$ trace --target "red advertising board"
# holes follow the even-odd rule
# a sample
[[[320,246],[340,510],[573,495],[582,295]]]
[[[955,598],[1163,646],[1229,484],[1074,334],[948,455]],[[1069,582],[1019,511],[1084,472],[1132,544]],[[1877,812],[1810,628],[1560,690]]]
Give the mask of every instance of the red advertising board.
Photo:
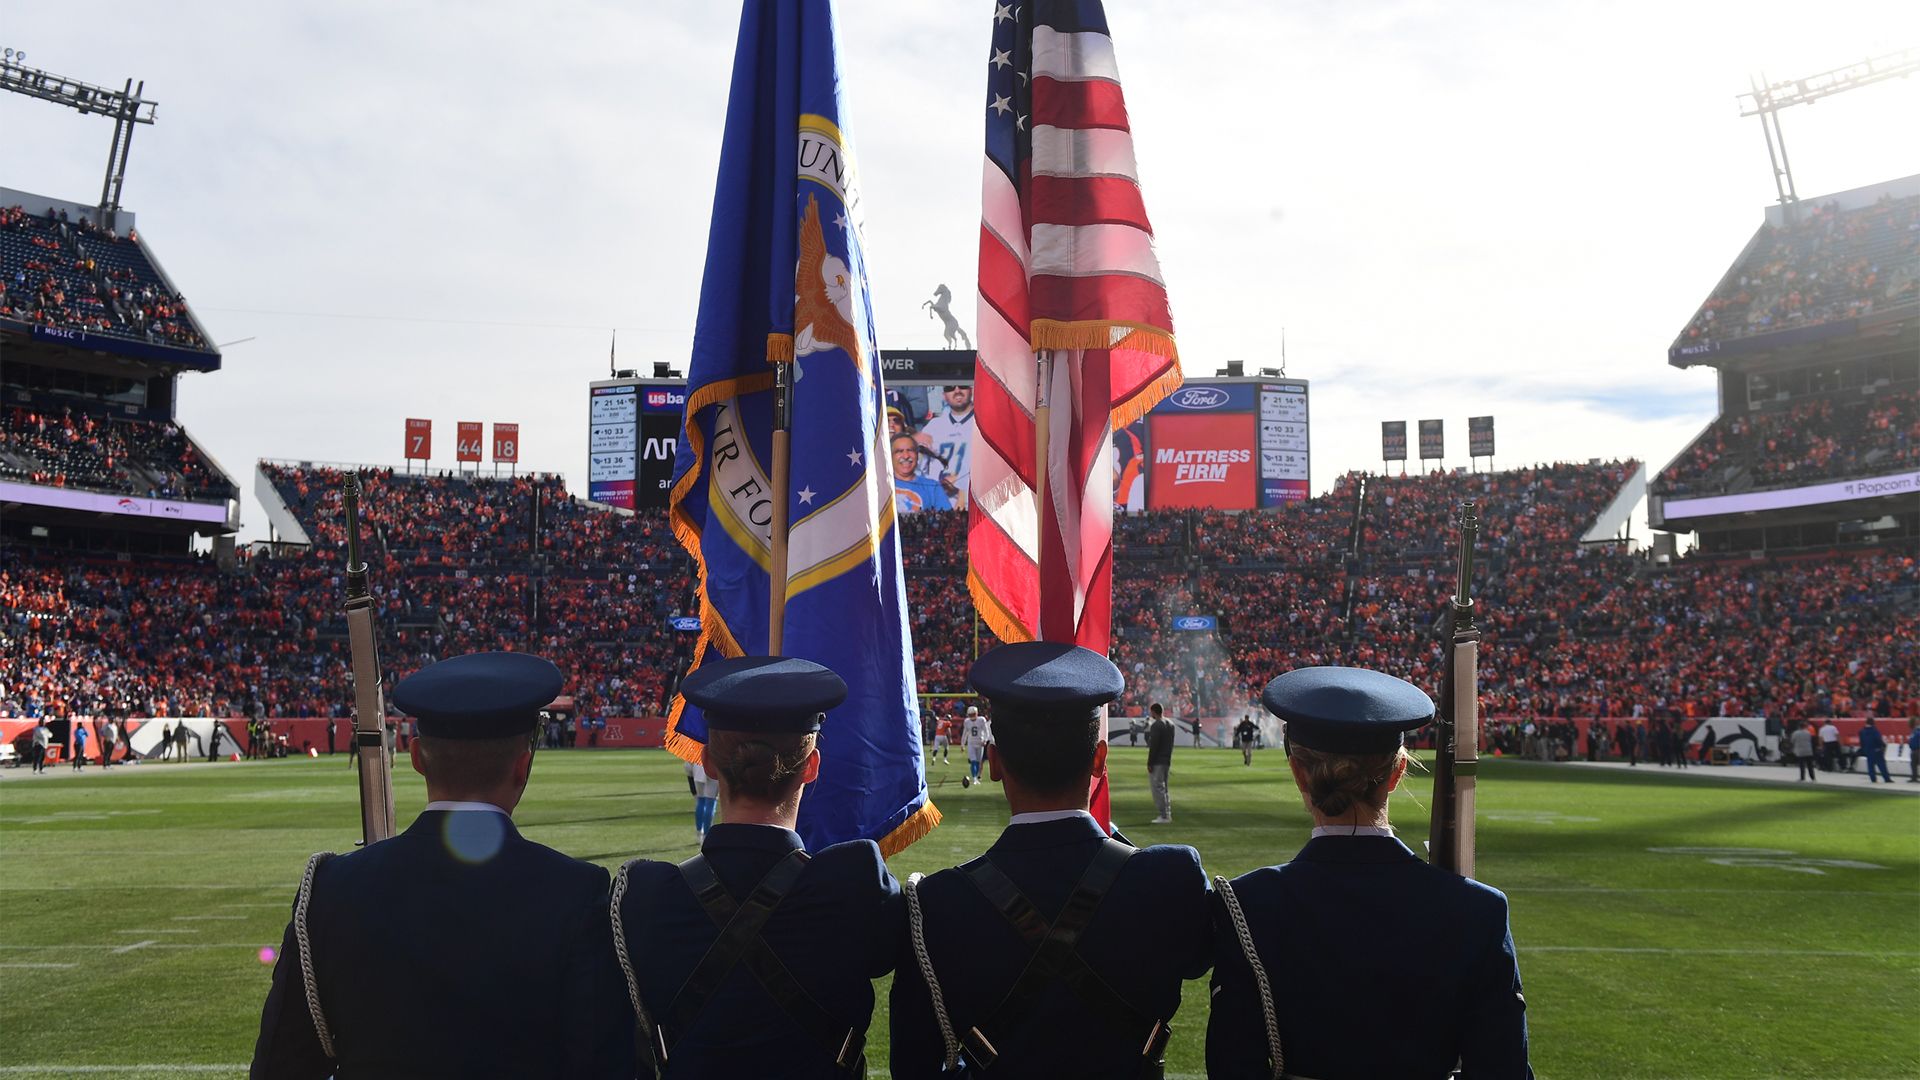
[[[517,463],[519,448],[517,423],[494,423],[492,435],[492,458],[495,463]]]
[[[431,458],[431,434],[432,422],[428,419],[408,418],[405,422],[405,458],[409,460],[426,460]]]
[[[1161,415],[1157,413],[1149,415],[1149,445],[1152,462],[1147,494],[1150,508],[1190,508],[1251,509],[1257,505],[1259,463],[1254,452],[1257,416],[1251,413],[1201,413]]]
[[[456,461],[480,463],[483,455],[483,424],[479,422],[467,422],[463,421],[456,424]]]

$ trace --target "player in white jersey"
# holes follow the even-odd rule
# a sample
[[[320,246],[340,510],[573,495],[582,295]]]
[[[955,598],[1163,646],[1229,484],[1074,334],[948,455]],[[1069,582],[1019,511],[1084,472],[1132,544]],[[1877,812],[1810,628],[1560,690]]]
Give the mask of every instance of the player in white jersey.
[[[977,706],[969,706],[965,720],[962,736],[970,771],[963,784],[965,786],[980,782],[982,767],[985,757],[985,746],[991,742],[991,730],[986,718],[981,715]]]
[[[946,411],[929,419],[919,434],[930,444],[931,456],[922,455],[922,468],[938,471],[927,475],[947,483],[956,508],[965,509],[970,471],[970,451],[975,429],[972,388],[966,385],[943,386],[943,398],[947,406]]]

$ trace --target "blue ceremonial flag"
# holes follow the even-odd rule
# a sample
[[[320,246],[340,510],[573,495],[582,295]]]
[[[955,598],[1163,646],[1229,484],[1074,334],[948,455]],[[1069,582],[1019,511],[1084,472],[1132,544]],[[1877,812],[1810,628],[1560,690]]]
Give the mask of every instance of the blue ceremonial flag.
[[[822,773],[802,799],[798,829],[809,848],[860,838],[876,840],[889,855],[924,835],[940,818],[927,793],[887,441],[880,360],[873,334],[857,172],[846,130],[831,0],[746,0],[740,27],[670,504],[673,531],[699,565],[701,629],[693,666],[715,651],[727,656],[767,653],[771,572],[773,375],[775,361],[795,363],[788,506],[789,538],[783,653],[824,664],[845,679],[850,695],[829,714],[821,734]],[[675,697],[666,746],[684,759],[696,760],[708,730],[699,708]]]

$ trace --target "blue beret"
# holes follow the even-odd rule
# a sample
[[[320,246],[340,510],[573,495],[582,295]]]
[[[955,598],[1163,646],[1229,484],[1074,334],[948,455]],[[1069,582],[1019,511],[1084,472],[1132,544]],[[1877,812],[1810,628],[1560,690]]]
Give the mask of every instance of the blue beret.
[[[810,733],[818,731],[823,714],[846,700],[847,686],[837,674],[822,665],[799,658],[772,656],[709,659],[684,679],[680,691],[685,699],[703,710],[709,729],[771,733]]]
[[[1030,713],[1082,714],[1115,698],[1126,688],[1121,671],[1106,657],[1083,647],[1057,642],[1026,642],[1001,645],[978,658],[969,672],[969,684],[997,706]]]
[[[559,695],[565,681],[559,669],[547,659],[525,653],[491,652],[457,656],[429,665],[398,683],[393,696],[395,708],[418,719],[419,733],[432,737],[468,739],[500,738],[531,733],[539,721],[539,713]]]
[[[1349,667],[1308,667],[1288,672],[1270,681],[1261,698],[1267,710],[1286,722],[1289,743],[1328,753],[1366,754],[1390,752],[1402,745],[1402,733],[1427,725],[1436,713],[1432,700],[1415,685],[1381,672]]]

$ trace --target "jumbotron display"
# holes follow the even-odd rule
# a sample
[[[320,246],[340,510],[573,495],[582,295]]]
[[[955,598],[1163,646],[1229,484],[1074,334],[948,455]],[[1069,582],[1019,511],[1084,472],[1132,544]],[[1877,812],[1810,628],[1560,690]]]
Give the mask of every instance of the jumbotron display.
[[[1244,510],[1278,507],[1308,498],[1310,470],[1309,384],[1302,379],[1190,378],[1143,418],[1113,434],[1114,504],[1120,511],[1202,508]],[[975,425],[971,351],[907,351],[888,354],[886,399],[897,512],[966,508]],[[666,507],[686,390],[681,380],[623,378],[592,382],[589,392],[588,498],[626,510]]]
[[[1301,379],[1190,379],[1146,416],[1113,435],[1115,509],[1126,511],[1193,508],[1244,510],[1276,507],[1308,498],[1310,468],[1308,384]],[[971,381],[927,382],[890,381],[887,396],[893,436],[897,510],[903,512],[964,507],[966,501],[970,446],[974,432]]]

